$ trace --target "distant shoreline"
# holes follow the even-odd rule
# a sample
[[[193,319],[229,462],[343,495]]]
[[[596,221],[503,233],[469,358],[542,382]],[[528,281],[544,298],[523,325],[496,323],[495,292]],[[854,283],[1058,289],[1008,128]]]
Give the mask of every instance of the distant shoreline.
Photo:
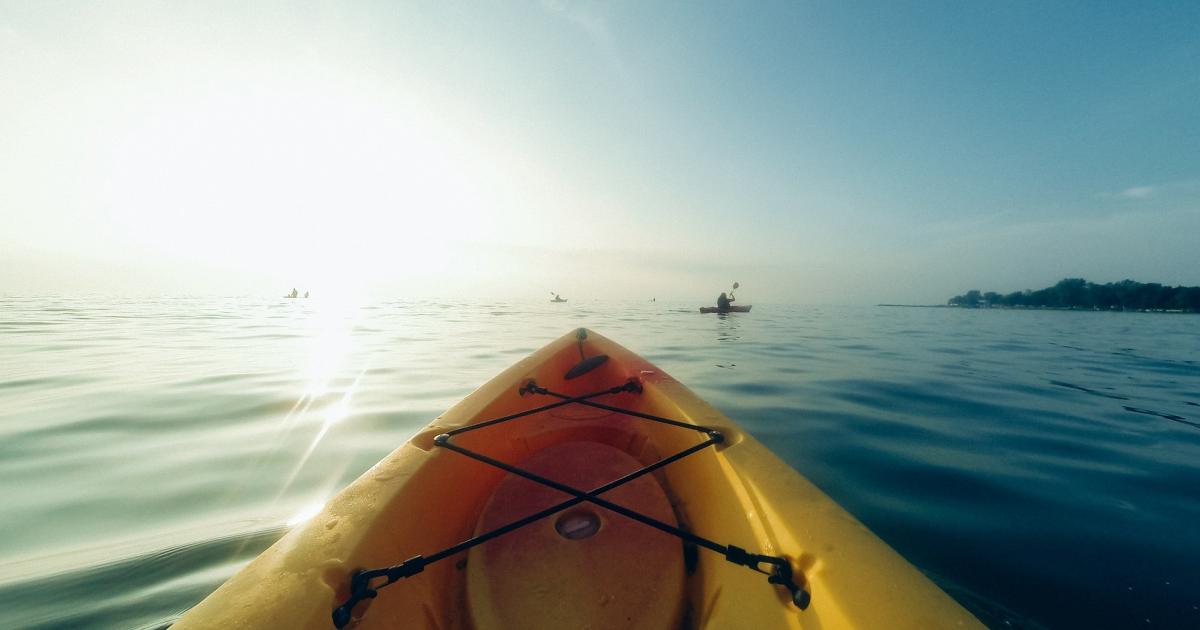
[[[1079,278],[1065,278],[1053,286],[1037,290],[1016,291],[1006,294],[975,289],[948,299],[947,305],[953,307],[976,308],[1037,308],[1046,309],[1136,312],[1200,312],[1200,286],[1172,286],[1155,283],[1143,283],[1128,279],[1117,282],[1098,284]]]
[[[889,304],[881,303],[874,306],[879,307],[910,308],[960,309],[965,310],[996,310],[1019,311],[1066,311],[1120,313],[1148,313],[1171,314],[1200,314],[1194,311],[1171,309],[1109,309],[1078,307],[1025,306],[1006,306],[1002,305],[986,306],[975,306],[907,304]]]

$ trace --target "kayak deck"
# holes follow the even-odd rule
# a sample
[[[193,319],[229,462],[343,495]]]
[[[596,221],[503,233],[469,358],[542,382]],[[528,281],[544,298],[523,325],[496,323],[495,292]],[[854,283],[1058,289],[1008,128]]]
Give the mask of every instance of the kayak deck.
[[[596,628],[678,628],[682,617],[685,585],[683,549],[678,540],[628,518],[585,502],[470,549],[467,560],[468,609],[477,627],[561,629],[573,627],[582,618]],[[623,450],[598,442],[568,442],[539,451],[521,464],[521,468],[577,488],[595,488],[636,471],[642,464]],[[563,493],[519,476],[507,475],[491,496],[477,524],[476,537],[563,502]],[[663,488],[653,477],[643,476],[604,495],[607,500],[675,526],[673,508]],[[640,611],[632,620],[629,611]]]
[[[351,628],[515,628],[520,627],[669,628],[869,628],[982,627],[967,612],[820,491],[721,414],[644,359],[592,332],[583,343],[570,333],[513,366],[453,407],[329,502],[322,513],[283,538],[180,620],[176,627],[332,628],[332,611],[354,595],[350,578],[359,569],[394,566],[417,556],[428,557],[573,496],[450,449],[447,444],[534,472],[571,488],[589,490],[705,442],[708,428],[722,437],[601,497],[713,542],[784,559],[811,604],[804,610],[794,602],[794,594],[757,572],[588,500],[433,563],[352,606]],[[527,389],[532,381],[540,390],[572,397],[600,391],[588,404],[566,403],[529,413],[556,401],[553,395]],[[573,380],[564,377],[583,357],[609,357]],[[477,423],[528,412],[516,419],[469,431]],[[636,414],[670,418],[694,430],[648,420]]]

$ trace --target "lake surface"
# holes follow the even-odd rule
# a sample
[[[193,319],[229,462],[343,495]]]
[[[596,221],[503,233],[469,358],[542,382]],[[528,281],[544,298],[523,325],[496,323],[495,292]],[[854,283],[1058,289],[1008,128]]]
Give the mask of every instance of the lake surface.
[[[161,628],[174,620],[275,539],[445,409],[512,363],[573,328],[587,326],[642,354],[728,414],[823,489],[992,627],[1200,628],[1200,315],[756,305],[752,314],[699,315],[693,305],[396,301],[353,307],[316,300],[4,298],[0,306],[0,628]]]

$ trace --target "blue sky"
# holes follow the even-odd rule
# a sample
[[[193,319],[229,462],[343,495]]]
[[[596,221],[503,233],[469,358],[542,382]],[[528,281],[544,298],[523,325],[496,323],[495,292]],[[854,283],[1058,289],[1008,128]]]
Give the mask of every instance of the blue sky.
[[[271,293],[280,285],[355,286],[383,294],[541,297],[546,288],[602,299],[648,296],[706,300],[736,278],[756,301],[836,303],[937,302],[969,288],[1005,291],[1046,286],[1065,276],[1200,284],[1200,33],[1200,3],[1173,3],[586,3],[552,1],[495,3],[202,3],[10,3],[0,6],[0,131],[0,275],[0,292],[151,291]]]

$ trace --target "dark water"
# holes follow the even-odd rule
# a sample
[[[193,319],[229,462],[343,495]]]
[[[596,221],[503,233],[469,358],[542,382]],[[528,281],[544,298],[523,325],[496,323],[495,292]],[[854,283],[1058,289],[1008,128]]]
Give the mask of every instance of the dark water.
[[[1200,315],[756,306],[752,315],[700,316],[688,305],[542,304],[387,302],[356,308],[314,300],[201,299],[105,300],[0,298],[0,628],[157,628],[169,623],[295,523],[451,404],[518,359],[572,328],[585,324],[648,357],[749,429],[993,627],[1200,628]]]

